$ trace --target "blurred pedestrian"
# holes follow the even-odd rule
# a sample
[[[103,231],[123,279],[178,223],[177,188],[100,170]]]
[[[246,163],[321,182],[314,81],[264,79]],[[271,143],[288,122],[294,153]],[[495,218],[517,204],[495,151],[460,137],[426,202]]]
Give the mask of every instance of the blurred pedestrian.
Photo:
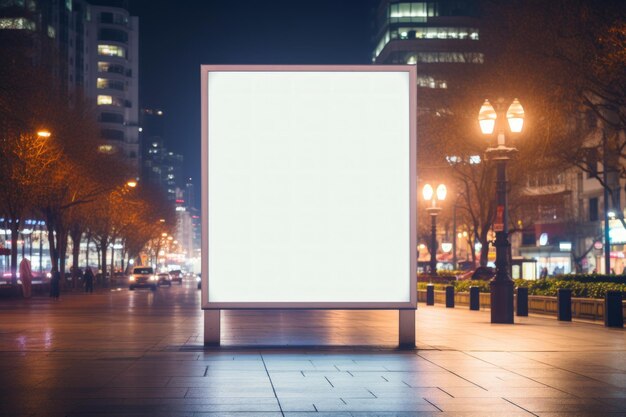
[[[30,298],[32,294],[32,273],[30,261],[26,258],[23,258],[21,261],[19,266],[20,278],[22,285],[23,294],[24,298]]]
[[[543,267],[540,273],[540,279],[544,279],[547,278],[548,274],[548,270],[547,267]]]
[[[60,285],[61,277],[60,272],[56,270],[57,269],[53,267],[51,271],[50,290],[50,295],[53,299],[58,300],[60,295]]]
[[[86,269],[84,274],[85,290],[86,293],[93,293],[94,274],[93,273],[92,269],[88,266]]]

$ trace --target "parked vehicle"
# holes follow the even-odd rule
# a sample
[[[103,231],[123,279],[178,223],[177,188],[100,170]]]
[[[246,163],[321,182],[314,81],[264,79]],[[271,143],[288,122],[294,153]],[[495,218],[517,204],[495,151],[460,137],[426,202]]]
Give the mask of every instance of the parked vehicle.
[[[129,289],[134,290],[137,288],[149,288],[154,291],[158,286],[157,281],[158,277],[155,274],[153,268],[149,267],[137,267],[133,269],[133,273],[129,277]]]
[[[121,272],[117,272],[115,273],[114,273],[111,279],[111,285],[123,286],[128,284],[128,277],[125,273]]]
[[[169,273],[159,273],[157,276],[157,285],[166,285],[171,287],[172,283],[172,278]]]
[[[170,270],[171,281],[180,283],[178,284],[181,285],[182,285],[182,271],[180,270],[172,270],[171,272]]]

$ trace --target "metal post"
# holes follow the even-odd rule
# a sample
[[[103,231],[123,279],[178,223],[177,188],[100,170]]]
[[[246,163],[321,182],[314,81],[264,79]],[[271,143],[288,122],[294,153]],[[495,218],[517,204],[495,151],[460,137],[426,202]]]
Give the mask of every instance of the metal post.
[[[611,249],[609,227],[609,213],[610,209],[609,200],[608,168],[607,155],[608,150],[607,147],[607,140],[606,135],[603,134],[603,180],[604,202],[604,264],[605,274],[609,274],[611,269],[610,262],[610,253]]]
[[[399,312],[399,347],[404,348],[414,348],[415,346],[416,331],[415,328],[415,309],[400,309]]]
[[[446,308],[453,308],[455,307],[454,288],[452,285],[448,285],[445,289],[445,300]]]
[[[624,327],[623,305],[622,300],[622,295],[621,291],[607,291],[605,296],[604,313],[604,323],[606,327]]]
[[[437,215],[431,211],[431,242],[430,249],[431,247],[430,254],[431,255],[430,262],[430,275],[437,276],[437,268],[436,270],[437,264],[436,253],[438,247],[436,237],[436,219]]]
[[[491,323],[505,323],[512,324],[514,321],[514,295],[513,290],[514,284],[509,273],[509,260],[510,244],[508,240],[508,213],[506,164],[509,158],[507,155],[497,155],[495,159],[497,164],[497,180],[496,184],[497,192],[497,218],[494,227],[496,231],[496,237],[494,245],[496,249],[496,274],[490,283],[491,293]]]
[[[39,270],[40,274],[41,274],[43,270],[42,265],[42,251],[43,237],[42,239],[43,233],[43,226],[44,225],[40,224],[40,228],[39,250]]]
[[[220,346],[220,310],[204,310],[204,346]]]
[[[457,262],[458,264],[457,253],[457,206],[458,196],[457,198],[457,202],[456,200],[453,209],[453,239],[452,243],[453,247],[452,249],[453,253],[453,269],[456,270],[458,269]]]
[[[427,285],[426,290],[426,304],[430,306],[434,305],[434,285],[431,283]]]
[[[469,290],[470,298],[470,303],[469,309],[473,311],[478,311],[480,308],[480,291],[479,287],[475,286],[470,286]]]
[[[558,289],[557,296],[558,312],[557,316],[559,321],[572,321],[572,304],[571,306],[572,290],[570,289]]]

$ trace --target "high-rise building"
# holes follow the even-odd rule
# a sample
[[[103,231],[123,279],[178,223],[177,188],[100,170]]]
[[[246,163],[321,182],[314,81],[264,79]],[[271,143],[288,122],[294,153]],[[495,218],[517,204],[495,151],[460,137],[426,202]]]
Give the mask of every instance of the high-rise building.
[[[479,65],[484,63],[484,55],[480,48],[479,8],[476,0],[443,0],[423,2],[416,2],[393,0],[382,0],[377,10],[376,19],[375,45],[371,61],[377,64],[411,64],[417,66],[418,102],[418,112],[439,111],[442,106],[441,101],[452,81],[448,76],[462,65]]]
[[[139,170],[138,127],[139,112],[138,81],[138,18],[129,15],[125,2],[118,3],[78,0],[6,0],[0,2],[0,38],[5,42],[20,40],[15,47],[27,49],[34,65],[48,66],[61,86],[67,90],[70,96],[76,92],[83,92],[97,109],[97,115],[101,130],[101,142],[98,146],[101,152],[115,153]]]
[[[130,15],[126,9],[116,7],[89,5],[86,10],[84,23],[85,35],[85,77],[84,82],[85,90],[89,96],[94,98],[97,105],[98,120],[101,127],[101,137],[105,142],[99,147],[102,152],[117,152],[139,171],[139,107],[138,84],[138,18]]]

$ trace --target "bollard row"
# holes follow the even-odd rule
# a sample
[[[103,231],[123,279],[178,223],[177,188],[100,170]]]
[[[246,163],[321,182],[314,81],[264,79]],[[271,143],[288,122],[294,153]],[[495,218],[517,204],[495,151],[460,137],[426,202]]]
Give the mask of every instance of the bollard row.
[[[624,327],[623,302],[623,294],[619,291],[608,291],[605,296],[604,309],[604,323],[606,327]],[[572,321],[572,289],[559,289],[557,295],[557,319],[560,321]],[[528,316],[529,308],[529,301],[528,288],[524,287],[516,287],[517,298],[516,309],[516,316]],[[469,304],[469,309],[477,312],[480,308],[480,296],[479,287],[471,286],[469,290],[470,301]],[[445,287],[445,304],[447,308],[455,308],[454,288],[451,284]],[[434,305],[434,284],[428,284],[426,290],[426,304],[430,306]]]

